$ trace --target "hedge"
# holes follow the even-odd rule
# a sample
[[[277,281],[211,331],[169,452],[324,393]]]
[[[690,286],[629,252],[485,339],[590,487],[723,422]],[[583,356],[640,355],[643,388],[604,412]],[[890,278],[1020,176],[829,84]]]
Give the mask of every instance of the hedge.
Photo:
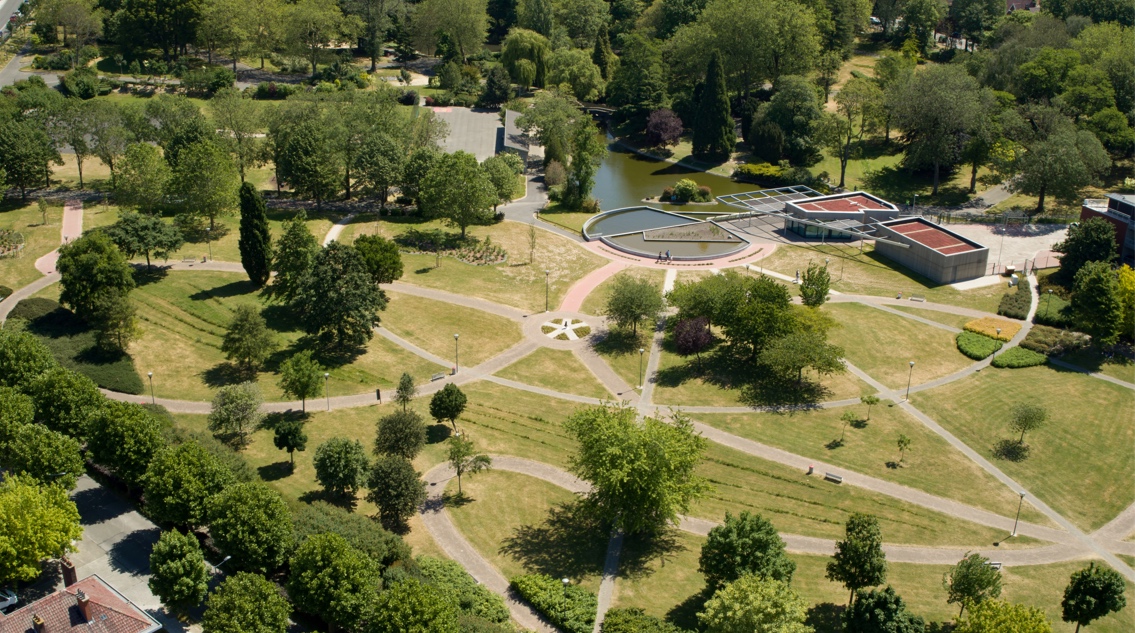
[[[578,586],[570,585],[565,588],[560,580],[544,574],[519,575],[511,580],[510,587],[522,597],[539,613],[554,625],[569,633],[588,633],[592,631],[598,604],[596,595]]]
[[[997,351],[1003,346],[1002,342],[988,336],[969,331],[963,331],[958,334],[956,338],[956,344],[959,351],[968,357],[975,360],[982,360],[988,357]]]
[[[384,529],[378,522],[360,514],[352,513],[323,501],[316,501],[311,503],[294,503],[290,505],[293,529],[297,545],[301,544],[307,537],[325,533],[334,533],[344,538],[350,545],[381,565],[388,566],[410,558],[410,549],[399,536]]]
[[[1039,353],[1050,355],[1058,355],[1083,348],[1089,343],[1089,339],[1086,335],[1043,325],[1035,325],[1021,343],[1021,347]]]
[[[601,633],[683,633],[684,630],[664,620],[645,614],[642,609],[632,608],[618,608],[607,611],[601,629]]]
[[[1031,305],[1031,292],[1027,280],[1021,280],[1016,287],[1016,290],[1005,294],[1002,298],[997,311],[999,315],[1022,320],[1026,319]]]
[[[511,615],[502,598],[474,580],[459,563],[451,560],[444,560],[421,555],[417,560],[422,576],[452,598],[463,614],[474,616],[492,623],[499,624],[508,622]]]
[[[1043,354],[1017,346],[1019,347],[1014,347],[995,357],[992,362],[993,366],[999,368],[1019,368],[1030,367],[1045,364],[1048,358]]]

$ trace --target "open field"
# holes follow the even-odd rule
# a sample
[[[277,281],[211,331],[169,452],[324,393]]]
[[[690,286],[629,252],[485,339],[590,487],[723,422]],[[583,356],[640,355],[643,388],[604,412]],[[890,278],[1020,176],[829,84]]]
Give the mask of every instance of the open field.
[[[545,481],[517,473],[489,471],[463,479],[462,488],[471,501],[458,501],[450,503],[448,510],[458,528],[480,554],[496,566],[507,579],[525,573],[546,573],[557,577],[567,577],[591,591],[598,590],[607,544],[603,534],[577,527],[570,522],[555,519],[556,512],[576,499],[574,494]],[[446,494],[455,495],[458,489],[455,477],[446,485]]]
[[[5,210],[0,213],[0,228],[21,233],[25,240],[25,246],[17,255],[0,259],[0,284],[15,290],[39,278],[43,275],[34,266],[35,260],[45,254],[59,247],[61,238],[62,204],[52,203],[47,210],[47,223],[43,225],[43,219],[37,205],[33,201],[26,204],[4,205]]]
[[[224,227],[223,235],[218,239],[201,239],[191,242],[187,241],[179,251],[170,254],[170,260],[175,262],[187,256],[199,260],[207,255],[211,249],[213,261],[241,262],[238,242],[239,240],[239,215],[218,218],[218,222]],[[333,212],[323,212],[309,211],[305,223],[317,242],[321,244],[332,224],[342,216]],[[274,242],[280,239],[284,232],[284,222],[298,213],[293,210],[275,209],[269,208],[267,215],[269,220],[269,228]]]
[[[832,343],[842,347],[848,361],[875,379],[891,388],[902,388],[907,384],[910,373],[909,361],[915,361],[911,382],[916,385],[953,373],[970,365],[972,361],[957,351],[954,335],[947,331],[882,311],[863,304],[828,304],[823,308],[839,325],[830,331],[829,338]]]
[[[571,351],[540,348],[496,373],[500,377],[561,392],[599,398],[610,398],[614,397],[579,359]]]
[[[549,304],[557,307],[570,286],[589,272],[603,265],[606,260],[583,249],[569,239],[538,229],[534,260],[531,264],[527,225],[511,222],[506,222],[492,226],[469,228],[469,234],[483,240],[488,239],[508,252],[508,260],[501,265],[477,266],[443,257],[438,268],[433,254],[403,254],[404,274],[400,281],[480,298],[534,312],[544,309],[545,300],[545,270],[550,271]],[[391,238],[410,229],[428,230],[444,227],[438,222],[421,222],[412,218],[379,218],[369,215],[347,226],[340,239],[349,244],[360,234],[377,234]]]
[[[1003,440],[1015,441],[1019,436],[1008,428],[1011,407],[1019,402],[1046,406],[1050,418],[1043,427],[1026,435],[1029,452],[1026,460],[1018,462],[995,458],[996,465],[1082,529],[1092,531],[1110,520],[1135,500],[1135,454],[1131,450],[1135,437],[1135,392],[1083,374],[1045,366],[1023,369],[988,369],[967,378],[929,391],[912,394],[912,403],[987,458],[994,459],[995,444]]]
[[[553,203],[539,212],[538,216],[540,220],[550,223],[562,228],[581,234],[583,225],[596,214],[581,212],[561,211],[558,204]]]
[[[581,307],[581,312],[593,315],[602,315],[614,284],[614,275],[601,283],[586,297]],[[625,270],[617,274],[629,275],[635,278],[649,281],[661,291],[664,283],[665,271],[660,269],[651,269],[635,267],[628,265]]]
[[[692,414],[694,419],[736,435],[878,478],[898,483],[1011,517],[1017,506],[1018,494],[1002,484],[934,433],[892,403],[884,402],[871,408],[870,420],[866,420],[866,405],[782,413]],[[1047,525],[1047,518],[1026,504],[1022,519]],[[896,440],[901,433],[912,441],[900,467]],[[859,428],[849,424],[844,431],[841,416],[850,411],[861,420]]]
[[[964,329],[964,325],[973,319],[972,317],[956,315],[944,312],[922,308],[917,308],[906,306],[889,306],[902,312],[940,323],[960,329]]]
[[[810,262],[822,263],[826,257],[830,259],[829,268],[832,279],[831,288],[840,292],[894,297],[901,291],[906,298],[913,294],[923,296],[929,301],[995,312],[1005,290],[1000,284],[962,292],[948,286],[940,286],[876,254],[869,244],[861,255],[857,246],[830,243],[826,245],[779,245],[775,252],[761,261],[762,267],[792,276],[796,270],[805,270]]]
[[[390,302],[386,312],[382,313],[382,325],[395,334],[443,358],[450,359],[454,357],[455,333],[460,335],[458,351],[461,365],[466,367],[479,364],[507,349],[522,339],[519,325],[514,321],[489,313],[442,302],[389,291]]]

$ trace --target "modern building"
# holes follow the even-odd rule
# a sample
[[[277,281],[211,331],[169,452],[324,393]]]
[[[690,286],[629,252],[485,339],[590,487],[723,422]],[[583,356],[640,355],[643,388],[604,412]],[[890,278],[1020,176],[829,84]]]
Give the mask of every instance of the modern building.
[[[876,238],[875,252],[939,284],[948,284],[981,277],[986,274],[989,254],[988,248],[921,217],[905,217],[874,224]]]
[[[783,211],[786,215],[784,229],[802,237],[817,239],[853,239],[859,236],[839,229],[857,229],[861,230],[863,226],[896,218],[900,213],[898,208],[893,204],[870,194],[860,191],[856,191],[785,202]]]
[[[135,605],[98,576],[92,575],[44,597],[7,615],[0,613],[0,633],[156,633],[163,626],[149,614]]]
[[[1083,201],[1080,219],[1085,220],[1095,217],[1101,218],[1109,222],[1116,228],[1116,241],[1119,247],[1120,262],[1135,266],[1135,195],[1108,194],[1105,199],[1087,199]]]

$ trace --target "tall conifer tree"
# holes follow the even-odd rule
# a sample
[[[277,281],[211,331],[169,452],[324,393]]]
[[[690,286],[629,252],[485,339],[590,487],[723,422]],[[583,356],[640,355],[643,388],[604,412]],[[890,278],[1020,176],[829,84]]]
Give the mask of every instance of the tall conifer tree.
[[[615,60],[613,52],[611,48],[607,25],[601,25],[597,32],[596,39],[592,55],[592,61],[599,69],[602,77],[604,81],[610,81],[613,71],[613,64]]]
[[[271,256],[271,239],[264,198],[251,183],[245,182],[240,189],[240,206],[241,210],[239,244],[242,266],[256,287],[263,287],[269,280]]]
[[[733,151],[736,141],[735,127],[731,112],[720,53],[715,51],[712,55],[707,70],[704,86],[702,90],[698,112],[693,129],[693,153],[698,156],[721,157],[728,157]]]

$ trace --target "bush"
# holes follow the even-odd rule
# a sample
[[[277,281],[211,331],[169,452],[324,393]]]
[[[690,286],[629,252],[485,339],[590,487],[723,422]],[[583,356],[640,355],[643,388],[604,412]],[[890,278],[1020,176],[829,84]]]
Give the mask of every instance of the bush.
[[[407,90],[403,89],[397,97],[397,101],[402,105],[410,106],[417,105],[419,101],[419,95],[417,91],[413,90]]]
[[[61,82],[64,94],[82,99],[90,99],[101,94],[109,94],[109,85],[104,92],[96,70],[88,68],[80,68],[64,75]]]
[[[362,552],[369,558],[387,567],[409,559],[411,554],[410,549],[399,536],[388,531],[375,521],[362,515],[352,513],[322,501],[309,503],[294,503],[290,507],[295,538],[298,547],[309,536],[326,533],[334,533],[344,538],[352,546]]]
[[[470,615],[497,624],[509,622],[511,615],[502,598],[474,580],[461,565],[451,560],[443,560],[427,556],[419,556],[417,562],[422,576],[440,589],[450,597],[463,614]]]
[[[1018,346],[1014,347],[995,357],[992,362],[992,366],[999,368],[1019,368],[1030,367],[1044,364],[1048,360],[1046,355]]]
[[[550,187],[563,185],[566,181],[566,171],[563,165],[559,161],[551,160],[545,168],[545,186]]]
[[[597,606],[597,597],[582,587],[571,585],[565,588],[560,580],[542,574],[519,575],[511,580],[510,586],[538,612],[554,625],[569,633],[588,633],[592,632]]]
[[[688,179],[681,179],[675,185],[672,190],[673,197],[680,203],[695,202],[708,202],[710,191],[709,187],[699,187],[695,181]]]
[[[1035,325],[1021,343],[1021,347],[1039,353],[1050,355],[1059,355],[1081,349],[1088,344],[1089,339],[1086,335],[1043,325]]]
[[[634,608],[616,608],[608,611],[601,627],[601,633],[682,633],[682,629],[670,623],[655,617],[647,615],[640,609]]]
[[[1017,285],[1015,290],[1011,291],[1003,296],[999,305],[997,312],[999,315],[1022,320],[1026,319],[1031,305],[1031,293],[1027,280],[1021,280]]]
[[[291,95],[301,91],[303,87],[291,84],[278,84],[274,82],[260,82],[257,86],[253,94],[253,98],[259,100],[283,100]]]
[[[211,95],[224,88],[232,87],[236,80],[236,76],[228,67],[214,67],[194,70],[185,73],[180,83],[189,94]]]
[[[1002,342],[988,336],[969,331],[963,331],[956,336],[956,343],[959,351],[968,357],[975,360],[983,360],[997,351],[1003,346]]]
[[[806,167],[786,167],[787,163],[776,165],[769,163],[755,163],[742,165],[736,168],[731,176],[734,180],[753,183],[769,187],[777,187],[793,185],[801,185],[808,186],[822,193],[828,192],[829,186],[823,181],[827,176],[825,172],[817,176],[812,174]]]
[[[0,300],[5,299],[13,293],[12,289],[4,285],[0,285]]]
[[[1022,326],[1020,323],[1012,322],[989,317],[985,317],[967,322],[964,327],[964,330],[999,340],[1008,342],[1018,333]]]
[[[515,629],[507,623],[501,624],[496,623],[474,616],[462,613],[458,615],[457,622],[460,633],[515,633]]]
[[[1056,293],[1042,293],[1039,299],[1033,322],[1037,324],[1046,325],[1060,328],[1072,326],[1073,321],[1072,308],[1070,302]]]
[[[144,405],[154,418],[163,424],[166,441],[173,446],[189,442],[196,443],[227,467],[239,483],[251,482],[259,479],[259,475],[248,463],[243,456],[210,434],[173,427],[169,412],[159,405],[160,411],[156,411],[149,405]]]

